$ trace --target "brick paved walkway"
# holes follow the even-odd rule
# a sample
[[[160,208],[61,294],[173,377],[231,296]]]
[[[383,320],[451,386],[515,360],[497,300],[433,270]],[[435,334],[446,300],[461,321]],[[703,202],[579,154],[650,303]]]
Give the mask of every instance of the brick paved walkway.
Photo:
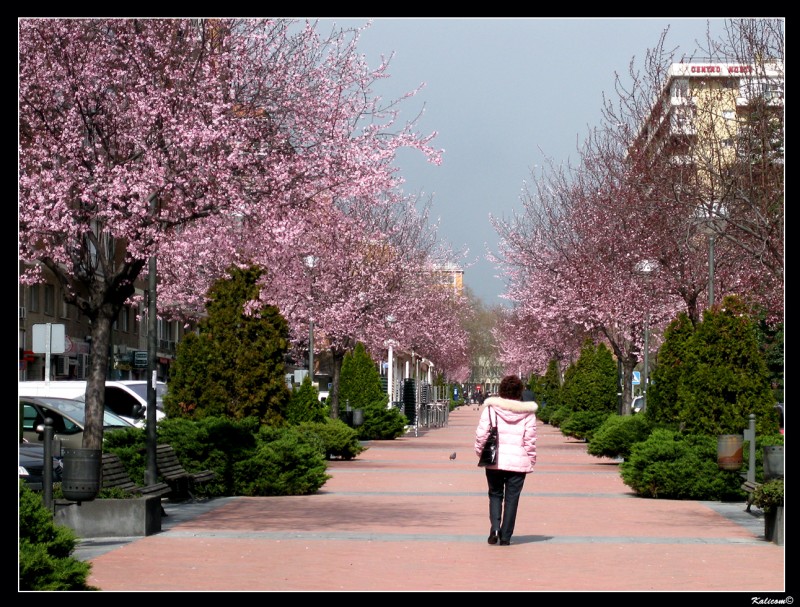
[[[540,424],[537,469],[527,477],[511,547],[488,546],[488,500],[484,475],[471,448],[479,412],[464,406],[450,414],[449,424],[391,441],[373,441],[356,460],[330,462],[331,478],[315,496],[222,498],[199,503],[168,504],[160,533],[142,538],[113,538],[83,541],[76,555],[93,563],[89,583],[107,591],[533,591],[564,592],[607,591],[714,591],[743,593],[748,605],[751,597],[786,597],[785,548],[764,540],[760,512],[744,513],[744,504],[639,499],[622,483],[616,461],[588,456],[585,443],[563,437],[557,429]]]

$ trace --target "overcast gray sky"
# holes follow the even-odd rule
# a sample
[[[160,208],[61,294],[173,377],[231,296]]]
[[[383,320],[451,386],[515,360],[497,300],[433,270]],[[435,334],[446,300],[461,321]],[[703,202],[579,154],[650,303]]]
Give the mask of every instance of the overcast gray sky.
[[[679,47],[678,54],[691,55],[706,38],[707,21],[715,38],[722,33],[723,20],[702,18],[376,18],[358,44],[372,68],[377,66],[381,55],[394,54],[389,70],[390,77],[374,90],[388,100],[425,83],[424,89],[414,98],[403,103],[401,120],[410,120],[424,107],[425,112],[418,125],[421,133],[438,132],[433,146],[444,150],[443,163],[438,167],[426,163],[420,154],[401,153],[397,162],[406,181],[403,191],[433,198],[431,218],[441,220],[440,237],[457,250],[469,249],[468,262],[475,262],[464,271],[465,284],[488,305],[500,303],[505,283],[485,257],[486,249],[496,250],[498,237],[488,220],[489,214],[506,218],[523,208],[519,196],[535,165],[542,166],[548,158],[559,164],[576,159],[576,148],[590,128],[600,125],[603,92],[614,97],[614,72],[626,75],[631,59],[642,60],[647,50],[658,43],[661,33],[669,26],[665,49]],[[359,26],[369,19],[320,19],[324,25]]]

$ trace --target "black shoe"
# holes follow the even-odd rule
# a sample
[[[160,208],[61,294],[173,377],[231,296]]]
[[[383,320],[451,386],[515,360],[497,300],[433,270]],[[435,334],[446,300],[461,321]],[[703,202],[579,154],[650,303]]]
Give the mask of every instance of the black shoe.
[[[510,545],[510,540],[501,540],[503,539],[499,540],[499,545],[504,546]]]
[[[488,538],[488,544],[493,545],[497,544],[498,542],[499,536],[499,532],[495,531],[490,531],[490,534]]]

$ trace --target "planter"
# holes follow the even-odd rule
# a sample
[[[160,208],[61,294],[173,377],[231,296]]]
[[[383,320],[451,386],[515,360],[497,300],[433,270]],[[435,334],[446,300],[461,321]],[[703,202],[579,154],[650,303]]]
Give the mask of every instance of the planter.
[[[96,499],[91,501],[77,503],[64,500],[57,500],[54,506],[54,523],[70,527],[80,538],[146,536],[161,531],[161,499],[157,497],[142,497],[130,499]]]
[[[764,512],[765,532],[765,539],[774,543],[780,546],[784,546],[784,506],[779,506]]]

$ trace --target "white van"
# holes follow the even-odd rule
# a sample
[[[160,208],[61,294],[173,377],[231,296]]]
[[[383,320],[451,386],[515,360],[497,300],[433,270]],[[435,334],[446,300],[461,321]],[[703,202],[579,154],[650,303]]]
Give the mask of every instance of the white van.
[[[115,413],[127,421],[139,427],[144,426],[146,419],[147,393],[148,382],[144,380],[126,380],[118,381],[106,380],[105,385],[105,408]],[[72,399],[85,400],[87,381],[20,381],[18,385],[18,396],[55,396]],[[159,421],[165,417],[163,410],[163,396],[166,392],[167,387],[165,382],[156,382],[156,420]]]

